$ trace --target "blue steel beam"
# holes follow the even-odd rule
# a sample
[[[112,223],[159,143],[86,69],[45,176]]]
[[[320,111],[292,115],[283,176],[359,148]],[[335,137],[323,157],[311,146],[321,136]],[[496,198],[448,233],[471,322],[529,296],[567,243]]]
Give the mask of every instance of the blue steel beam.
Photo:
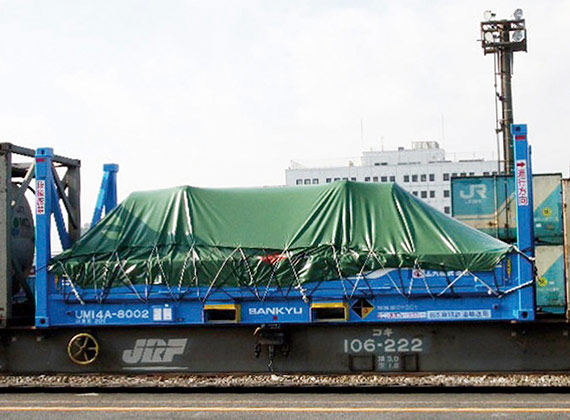
[[[514,150],[515,186],[516,196],[517,240],[517,247],[524,256],[517,257],[518,273],[521,285],[529,282],[533,283],[534,277],[534,230],[533,207],[532,177],[530,148],[528,145],[526,124],[511,124],[511,130],[514,140],[513,144]],[[535,308],[535,294],[534,287],[525,287],[519,295],[520,303],[520,308]],[[534,318],[534,314],[529,314],[529,318]]]
[[[102,181],[91,225],[92,228],[97,224],[103,215],[104,210],[106,215],[108,213],[117,206],[117,199],[116,176],[120,166],[116,164],[105,164],[103,167],[104,172]]]
[[[53,190],[52,168],[53,148],[41,148],[36,150],[35,159],[36,195],[36,206],[35,210],[36,218],[35,235],[36,267],[35,290],[35,306],[36,310],[35,317],[35,322],[36,326],[45,327],[49,325],[49,310],[48,299],[50,288],[48,265],[51,254],[50,226],[54,195]]]
[[[51,196],[58,198],[52,201],[52,210],[56,224],[56,226],[61,244],[63,249],[65,250],[71,247],[72,243],[67,230],[65,224],[62,211],[59,202],[59,196],[55,185],[52,181],[51,186]]]

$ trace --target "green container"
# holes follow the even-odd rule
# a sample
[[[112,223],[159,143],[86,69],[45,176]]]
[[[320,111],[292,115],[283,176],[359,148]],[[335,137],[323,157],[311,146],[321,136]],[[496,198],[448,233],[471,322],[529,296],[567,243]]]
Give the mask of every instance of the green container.
[[[565,284],[564,247],[561,245],[537,245],[535,249],[537,274],[537,281],[535,284],[537,308],[539,312],[555,314],[565,314]]]
[[[455,218],[469,225],[506,242],[516,242],[516,227],[514,181],[512,177],[501,175],[495,176],[486,176],[453,178],[451,183],[452,199],[452,213]],[[544,244],[559,245],[563,243],[561,174],[538,174],[533,177],[534,226],[535,240],[537,244]]]

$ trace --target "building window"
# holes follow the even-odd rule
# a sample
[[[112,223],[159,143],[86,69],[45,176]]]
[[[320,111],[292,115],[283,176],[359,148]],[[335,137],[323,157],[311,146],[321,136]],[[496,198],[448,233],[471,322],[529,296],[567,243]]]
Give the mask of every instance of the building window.
[[[429,192],[430,199],[431,198],[435,198],[435,190],[434,192],[433,190]]]
[[[370,177],[365,177],[364,180],[366,182],[370,182]]]
[[[443,181],[449,181],[450,179],[450,174],[448,173],[444,173],[443,176]]]
[[[347,180],[349,179],[346,177],[341,178],[346,181]]]
[[[473,172],[469,172],[469,176],[473,176],[476,174]]]
[[[390,176],[389,178],[390,182],[395,182],[396,181],[395,176]]]
[[[386,162],[381,162],[381,166],[386,166],[389,164]]]
[[[465,177],[467,175],[466,172],[461,172],[460,175],[461,177]]]
[[[412,194],[417,197],[418,196],[418,192],[417,191],[413,191]]]
[[[405,182],[409,182],[410,180],[410,176],[408,175],[404,175],[403,180]]]
[[[458,174],[456,173],[452,173],[452,177],[457,177]]]
[[[412,175],[412,182],[418,182],[418,175]]]
[[[450,190],[444,190],[443,193],[444,198],[449,198],[450,196]]]
[[[373,182],[378,182],[378,176],[374,176],[373,178]]]
[[[334,180],[334,181],[338,181],[341,179],[339,177],[335,177]]]
[[[312,184],[319,184],[319,180],[318,178],[314,178],[312,181]]]
[[[304,184],[306,185],[310,185],[311,181],[310,179],[304,179]]]
[[[386,176],[382,176],[381,178],[381,182],[387,182],[387,177]]]
[[[433,174],[429,174],[429,181],[431,182],[435,181],[435,175]]]
[[[379,162],[375,162],[374,165],[375,166],[380,166],[380,163]]]
[[[357,181],[357,178],[355,177],[351,177],[351,181]]]
[[[421,198],[427,198],[427,191],[421,191]]]
[[[426,182],[427,178],[426,174],[421,174],[420,178],[421,182]]]
[[[445,206],[444,209],[444,213],[446,214],[450,214],[450,208],[449,206]]]
[[[332,179],[330,178],[326,178],[326,183],[331,183]]]
[[[497,175],[497,171],[493,171],[492,173],[493,175]]]
[[[296,185],[301,185],[303,184],[303,180],[301,179],[296,179]]]
[[[488,171],[484,171],[483,174],[485,176],[489,176],[489,172]]]

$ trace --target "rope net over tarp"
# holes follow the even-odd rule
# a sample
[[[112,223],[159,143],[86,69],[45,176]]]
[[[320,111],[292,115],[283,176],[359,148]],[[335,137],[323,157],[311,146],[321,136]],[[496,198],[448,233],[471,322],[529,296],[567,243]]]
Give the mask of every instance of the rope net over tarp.
[[[219,288],[239,286],[259,295],[260,287],[296,288],[301,291],[307,282],[321,282],[361,275],[372,270],[394,268],[417,268],[437,270],[492,271],[514,247],[452,219],[409,194],[396,184],[374,184],[340,181],[321,186],[248,189],[207,189],[185,186],[156,191],[133,193],[69,249],[52,259],[50,263],[52,272],[69,280],[74,288],[93,288],[103,291],[119,286],[162,285],[175,289],[176,293],[198,287]]]

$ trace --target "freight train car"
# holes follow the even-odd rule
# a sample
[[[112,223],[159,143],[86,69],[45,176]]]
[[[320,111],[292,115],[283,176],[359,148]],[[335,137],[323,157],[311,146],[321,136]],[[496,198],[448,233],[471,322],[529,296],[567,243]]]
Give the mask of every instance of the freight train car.
[[[0,368],[8,372],[260,372],[269,369],[282,372],[505,371],[568,370],[570,350],[566,323],[536,321],[532,178],[525,125],[512,126],[516,134],[516,244],[508,244],[446,216],[393,185],[375,185],[344,182],[303,189],[296,188],[217,190],[182,187],[159,191],[135,193],[115,208],[114,165],[106,172],[92,229],[79,239],[77,232],[80,222],[73,174],[79,162],[55,156],[50,148],[38,149],[19,184],[25,189],[35,177],[35,276],[31,286],[35,300],[27,302],[34,325],[18,327],[9,308],[18,293],[4,292],[5,328],[0,330]],[[64,252],[51,256],[51,226],[54,221]],[[7,219],[13,215],[12,196],[2,202]],[[5,267],[4,290],[12,285],[13,269]],[[11,153],[23,151],[5,146],[3,157],[9,164]],[[67,165],[67,174],[61,178],[57,172],[60,165]],[[61,204],[69,216],[66,224]],[[104,208],[108,215],[98,221]]]

